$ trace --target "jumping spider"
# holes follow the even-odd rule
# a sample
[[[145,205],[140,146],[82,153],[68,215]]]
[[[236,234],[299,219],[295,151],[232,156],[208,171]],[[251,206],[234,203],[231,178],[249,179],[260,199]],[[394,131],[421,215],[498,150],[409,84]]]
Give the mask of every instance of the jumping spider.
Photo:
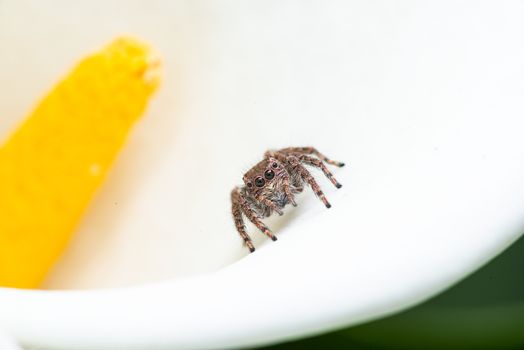
[[[327,168],[323,162],[340,167],[344,166],[344,163],[332,161],[312,147],[292,147],[273,151],[267,151],[264,155],[264,159],[253,167],[243,176],[244,186],[235,188],[231,193],[232,212],[236,227],[240,235],[252,253],[255,249],[250,237],[246,232],[242,214],[246,216],[257,228],[274,241],[278,240],[260,219],[270,216],[274,211],[283,216],[282,210],[288,203],[297,206],[294,195],[303,191],[304,183],[308,184],[327,208],[331,207],[316,181],[304,165],[320,168],[330,181],[338,188],[342,187]],[[310,156],[314,154],[317,158]]]

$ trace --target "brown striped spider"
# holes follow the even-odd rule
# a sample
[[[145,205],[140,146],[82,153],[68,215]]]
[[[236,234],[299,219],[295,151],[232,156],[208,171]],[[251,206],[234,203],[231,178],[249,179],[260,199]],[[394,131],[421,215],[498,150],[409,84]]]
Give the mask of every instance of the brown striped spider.
[[[303,191],[304,183],[308,184],[327,208],[331,206],[316,181],[304,165],[320,168],[329,180],[338,188],[342,187],[327,168],[323,162],[340,167],[344,166],[344,163],[333,161],[329,159],[312,147],[291,147],[275,151],[267,151],[264,155],[264,159],[253,167],[243,176],[244,186],[235,188],[231,193],[232,212],[236,227],[240,235],[252,253],[255,249],[250,237],[246,232],[243,218],[243,214],[259,229],[266,235],[274,241],[278,240],[274,235],[260,219],[270,216],[274,211],[283,216],[283,209],[288,203],[297,206],[294,195]]]

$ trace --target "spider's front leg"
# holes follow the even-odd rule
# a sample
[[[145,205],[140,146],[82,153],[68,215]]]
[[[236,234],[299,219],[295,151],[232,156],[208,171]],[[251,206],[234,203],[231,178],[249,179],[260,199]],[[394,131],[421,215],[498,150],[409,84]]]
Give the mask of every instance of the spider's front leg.
[[[297,207],[297,204],[294,198],[294,194],[292,192],[290,183],[289,176],[286,176],[283,181],[283,188],[287,198],[291,204],[295,207]]]
[[[269,228],[262,222],[251,205],[237,189],[236,193],[241,210],[243,213],[257,228],[274,241],[278,240],[273,234]]]
[[[323,163],[322,161],[316,158],[305,155],[301,155],[297,157],[299,158],[299,160],[304,163],[321,169],[325,175],[333,184],[336,188],[341,188],[342,186],[334,177],[333,175],[327,168]]]
[[[232,213],[236,228],[248,248],[249,248],[250,252],[254,252],[255,250],[254,246],[250,238],[245,229],[244,221],[242,215],[241,205],[239,201],[237,189],[233,190],[231,195],[232,207]]]
[[[314,192],[324,204],[327,208],[331,208],[331,204],[329,203],[320,187],[314,178],[311,174],[305,167],[301,165],[299,159],[294,156],[288,156],[287,159],[288,162],[304,181],[308,183]]]

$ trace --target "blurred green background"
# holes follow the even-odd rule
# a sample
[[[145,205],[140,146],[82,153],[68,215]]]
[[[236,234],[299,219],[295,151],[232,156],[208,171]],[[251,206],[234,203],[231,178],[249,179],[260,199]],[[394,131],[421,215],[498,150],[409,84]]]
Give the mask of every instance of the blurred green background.
[[[521,237],[518,241],[488,264],[445,292],[420,305],[396,315],[354,327],[311,338],[260,348],[268,350],[283,350],[316,348],[365,350],[374,349],[524,349],[524,275],[522,271],[524,264],[524,238]]]

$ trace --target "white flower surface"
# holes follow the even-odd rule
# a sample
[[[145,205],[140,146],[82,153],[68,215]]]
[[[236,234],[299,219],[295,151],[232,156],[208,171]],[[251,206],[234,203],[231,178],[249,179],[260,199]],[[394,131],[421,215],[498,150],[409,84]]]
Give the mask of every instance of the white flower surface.
[[[46,283],[48,289],[103,289],[76,291],[24,291],[0,289],[0,328],[24,344],[56,349],[203,349],[255,346],[356,324],[410,307],[451,286],[502,251],[521,235],[524,227],[524,78],[522,41],[524,8],[520,2],[302,1],[130,1],[48,2],[3,0],[0,4],[0,41],[2,45],[0,80],[5,88],[1,106],[0,130],[6,135],[44,91],[80,57],[125,32],[147,39],[164,56],[165,82],[145,118],[137,126],[109,178],[84,219],[71,245]],[[244,172],[260,159],[265,149],[292,146],[313,146],[348,165],[333,172],[344,187],[337,191],[319,172],[315,173],[333,207],[328,210],[308,191],[298,199],[299,208],[288,208],[284,216],[267,221],[280,240],[269,243],[253,226],[248,227],[258,249],[249,256],[231,221],[229,194]]]

